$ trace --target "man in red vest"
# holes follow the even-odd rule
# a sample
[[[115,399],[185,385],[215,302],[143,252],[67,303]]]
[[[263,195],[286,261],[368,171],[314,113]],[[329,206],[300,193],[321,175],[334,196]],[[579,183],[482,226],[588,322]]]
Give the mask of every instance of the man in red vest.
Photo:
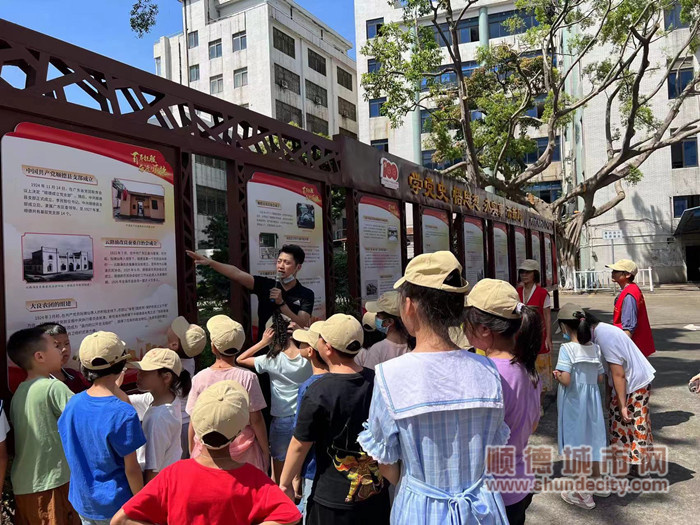
[[[622,259],[611,265],[606,266],[612,270],[612,280],[620,285],[621,291],[615,301],[613,320],[613,324],[621,329],[627,334],[646,357],[655,352],[655,347],[644,298],[639,286],[633,281],[638,272],[637,266],[632,260]]]

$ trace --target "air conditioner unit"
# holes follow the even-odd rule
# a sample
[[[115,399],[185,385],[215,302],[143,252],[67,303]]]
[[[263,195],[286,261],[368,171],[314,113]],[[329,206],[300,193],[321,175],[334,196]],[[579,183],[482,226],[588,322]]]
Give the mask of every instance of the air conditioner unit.
[[[289,87],[287,80],[282,79],[282,80],[279,81],[279,84],[282,89],[288,89]]]
[[[321,105],[322,103],[321,97],[317,96],[315,96],[313,101],[315,105]]]

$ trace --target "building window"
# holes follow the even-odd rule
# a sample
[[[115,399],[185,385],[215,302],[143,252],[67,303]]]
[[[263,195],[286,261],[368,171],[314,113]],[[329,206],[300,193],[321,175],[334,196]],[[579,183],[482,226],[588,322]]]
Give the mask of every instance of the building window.
[[[421,152],[422,160],[422,165],[429,169],[441,170],[453,165],[454,164],[460,160],[445,161],[438,163],[433,160],[433,156],[436,150],[426,150]]]
[[[671,146],[672,169],[691,167],[698,167],[698,144],[697,137],[690,137],[676,143]]]
[[[443,24],[439,24],[439,27],[433,26],[432,27],[435,34],[435,39],[440,47],[446,47],[452,45],[452,36],[447,23]]]
[[[353,121],[357,121],[356,109],[356,105],[340,97],[338,97],[338,111],[341,116],[349,119]]]
[[[152,210],[158,210],[158,201],[153,199],[151,201],[151,206]]]
[[[389,152],[389,148],[388,139],[381,139],[379,140],[375,140],[371,141],[371,146],[375,148],[381,152],[385,152],[387,153]]]
[[[379,62],[375,59],[369,59],[368,62],[368,73],[373,73],[378,72],[381,68],[381,63]]]
[[[300,127],[304,126],[303,125],[302,116],[302,111],[299,109],[278,100],[276,100],[276,120],[281,121],[285,123],[289,123],[293,122]]]
[[[156,57],[155,60],[155,73],[156,75],[161,76],[162,74],[161,61],[161,57]]]
[[[689,28],[689,23],[681,21],[680,15],[682,6],[678,3],[675,3],[672,9],[667,10],[666,9],[664,13],[665,29],[668,30],[684,28]]]
[[[529,28],[539,25],[534,14],[521,11],[516,11],[512,10],[491,15],[488,15],[489,34],[489,38],[493,39],[523,33]],[[514,16],[518,16],[523,22],[511,32],[506,21]]]
[[[222,46],[221,39],[214,40],[216,41],[209,42],[209,59],[217,58],[222,56]]]
[[[459,43],[479,42],[479,28],[478,17],[472,18],[460,21],[457,28],[458,33]]]
[[[546,137],[535,138],[536,144],[536,150],[532,152],[527,153],[524,160],[525,164],[532,164],[536,162],[539,157],[543,154],[548,144],[548,138]],[[552,156],[552,162],[561,162],[560,149],[560,137],[556,135],[554,143],[555,144]]]
[[[312,69],[325,76],[326,76],[326,60],[324,57],[310,49],[308,49],[308,66]]]
[[[342,86],[351,91],[353,91],[353,85],[352,74],[337,66],[337,80],[338,84]]]
[[[547,203],[551,203],[561,196],[562,190],[562,185],[561,181],[553,181],[551,182],[545,182],[533,184],[528,187],[527,191]]]
[[[431,131],[432,123],[432,116],[430,111],[425,109],[421,109],[421,133],[427,133]]]
[[[275,48],[293,58],[295,58],[295,40],[291,37],[276,28],[273,28],[273,45]]]
[[[375,38],[379,33],[384,23],[384,18],[376,18],[378,19],[366,20],[366,31],[367,39]]]
[[[306,117],[307,125],[306,130],[315,134],[321,134],[328,137],[328,121],[315,116],[307,112]]]
[[[525,114],[530,117],[535,118],[541,118],[544,112],[545,106],[546,95],[540,95],[532,102],[533,106],[526,110]]]
[[[479,41],[479,36],[478,17],[472,18],[460,21],[457,25],[457,33],[458,43],[461,44]],[[441,47],[451,46],[453,42],[449,26],[447,23],[443,23],[438,26],[439,27],[431,26],[435,34],[435,39]]]
[[[300,76],[285,68],[277,64],[274,65],[275,83],[283,89],[287,89],[297,94],[301,94],[300,87]]]
[[[447,65],[442,66],[443,73],[439,76],[434,76],[424,77],[421,81],[421,90],[425,91],[429,90],[430,86],[436,85],[440,85],[448,88],[457,86],[457,76],[455,72],[448,69],[454,67]],[[470,77],[472,74],[479,66],[475,61],[467,61],[462,63],[462,72],[465,77]]]
[[[199,65],[191,65],[189,69],[189,81],[191,82],[198,81],[200,78],[200,74]]]
[[[667,80],[668,88],[668,99],[676,99],[683,91],[687,85],[691,83],[694,75],[694,72],[692,68],[684,68],[679,70],[675,70],[670,73]]]
[[[217,75],[210,78],[210,94],[217,94],[223,92],[223,75]]]
[[[197,184],[196,187],[197,211],[198,215],[212,216],[226,214],[226,203],[227,199],[225,190],[221,190]]]
[[[248,85],[248,73],[247,68],[242,68],[234,71],[234,88],[237,88]]]
[[[674,218],[680,218],[686,209],[694,208],[700,206],[700,195],[688,195],[684,196],[673,196],[673,206]]]
[[[425,150],[421,152],[421,162],[422,166],[429,168],[432,168],[434,165],[432,157],[433,153],[434,155],[435,150]]]
[[[232,38],[233,44],[233,52],[244,50],[247,48],[247,41],[246,32],[244,31],[233,34]]]
[[[341,127],[339,129],[339,134],[343,136],[347,136],[353,138],[353,139],[357,139],[357,134],[351,131]]]
[[[328,107],[327,90],[324,88],[308,80],[305,81],[306,95],[306,99],[312,101],[315,105],[319,106]]]
[[[190,49],[194,48],[198,46],[198,31],[193,31],[188,33],[188,49]]]
[[[381,109],[383,105],[386,101],[386,97],[382,97],[377,99],[371,99],[369,102],[369,114],[370,118],[378,117],[382,116],[381,113]]]
[[[195,163],[202,166],[206,166],[214,168],[220,170],[226,170],[226,161],[223,159],[209,156],[195,155],[194,158]]]

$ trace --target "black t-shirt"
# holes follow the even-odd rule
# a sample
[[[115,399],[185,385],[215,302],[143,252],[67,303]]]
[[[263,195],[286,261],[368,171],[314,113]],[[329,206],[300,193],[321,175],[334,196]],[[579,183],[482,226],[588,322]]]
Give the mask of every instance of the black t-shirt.
[[[258,296],[258,319],[259,335],[261,338],[265,325],[271,316],[276,306],[269,298],[270,290],[275,287],[276,281],[270,278],[259,276],[254,276],[254,282],[253,293]],[[311,314],[313,310],[314,302],[314,292],[310,289],[302,286],[297,279],[295,284],[291,289],[287,290],[282,289],[282,296],[283,300],[294,314],[298,314],[301,311]]]
[[[294,433],[294,437],[303,442],[313,441],[317,464],[312,497],[318,503],[324,506],[341,509],[352,509],[354,505],[369,499],[376,501],[377,505],[388,505],[388,483],[384,482],[379,473],[378,463],[365,453],[357,442],[358,435],[363,429],[362,425],[367,420],[371,402],[374,379],[374,371],[363,367],[362,372],[349,374],[326,374],[309,387],[302,400]]]

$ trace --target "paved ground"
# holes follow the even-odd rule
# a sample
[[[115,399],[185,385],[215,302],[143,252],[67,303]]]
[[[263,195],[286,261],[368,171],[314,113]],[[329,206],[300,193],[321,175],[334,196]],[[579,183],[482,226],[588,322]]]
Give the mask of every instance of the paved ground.
[[[602,523],[627,524],[663,524],[698,523],[700,512],[700,482],[697,474],[700,469],[700,418],[696,415],[700,410],[700,395],[692,395],[687,388],[688,379],[700,372],[700,289],[692,285],[664,287],[646,295],[657,351],[650,359],[657,372],[650,401],[653,434],[655,442],[669,447],[669,479],[671,484],[669,494],[635,494],[624,497],[596,498],[597,508],[589,511],[570,506],[560,499],[559,494],[542,494],[535,496],[527,514],[527,523],[563,523],[570,525]],[[603,320],[610,322],[613,298],[611,294],[600,293],[595,295],[561,295],[561,304],[572,302],[590,309]],[[556,446],[556,403],[552,402],[548,407],[536,433],[530,440],[531,444]],[[695,323],[699,331],[687,330],[684,326]],[[555,467],[555,473],[560,467],[560,461]],[[555,340],[555,349],[561,341]]]

